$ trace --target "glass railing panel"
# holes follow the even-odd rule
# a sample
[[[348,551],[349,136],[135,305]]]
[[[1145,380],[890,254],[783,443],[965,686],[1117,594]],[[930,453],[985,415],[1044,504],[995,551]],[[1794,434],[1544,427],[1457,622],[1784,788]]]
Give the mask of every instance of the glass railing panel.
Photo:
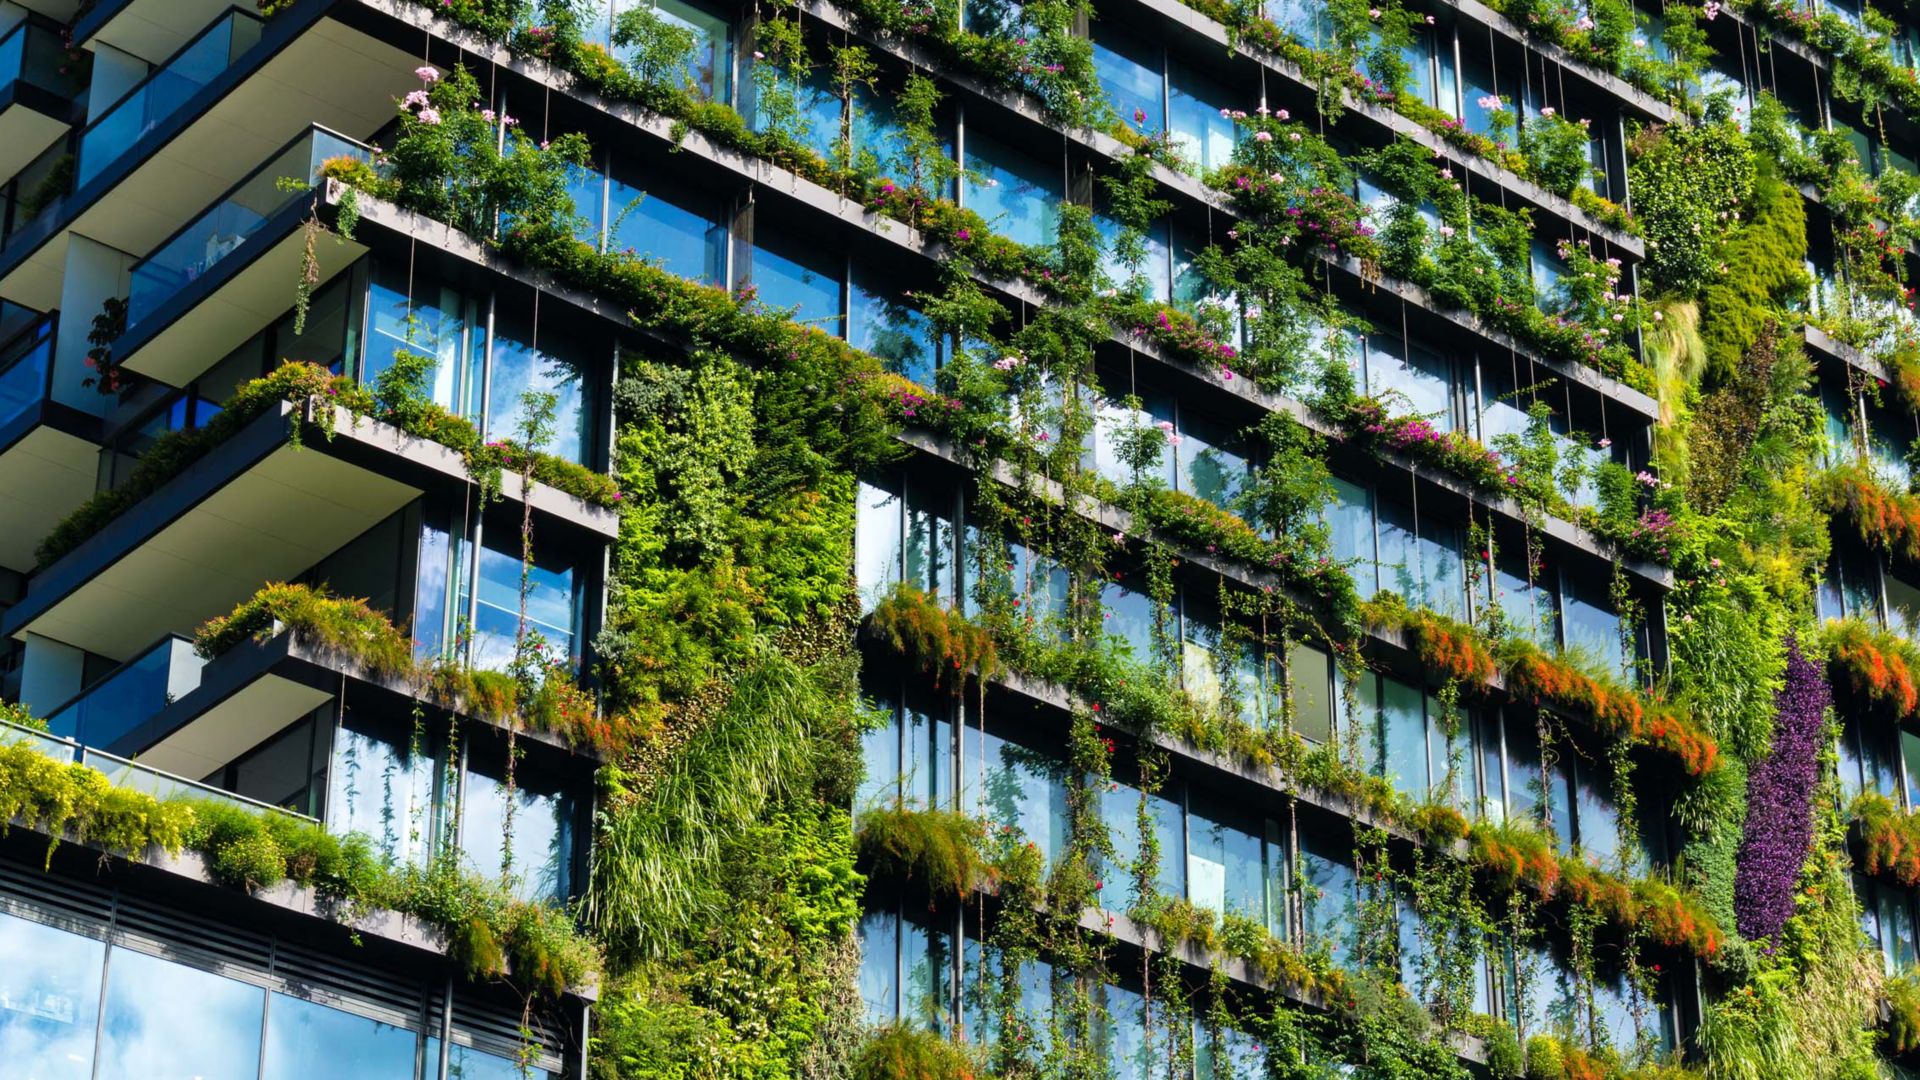
[[[315,820],[305,815],[243,797],[210,785],[187,779],[117,756],[88,748],[82,750],[81,763],[103,773],[114,786],[141,791],[163,801],[174,799],[198,799],[222,803],[253,812],[273,812],[308,821]]]
[[[140,141],[141,137],[168,118],[259,40],[262,25],[257,17],[235,9],[222,16],[94,122],[81,137],[74,187],[82,187]]]
[[[0,745],[25,744],[48,757],[64,761],[73,761],[78,751],[77,745],[71,741],[6,721],[0,721]]]
[[[48,726],[53,732],[95,746],[108,746],[157,714],[171,702],[198,686],[203,660],[195,654],[190,640],[172,635],[144,653],[120,667],[48,717]]]
[[[42,88],[66,98],[76,98],[86,90],[86,77],[90,69],[89,54],[79,50],[69,52],[57,31],[30,19],[20,23],[0,41],[0,88],[18,81]]]
[[[319,179],[319,171],[326,161],[344,156],[371,162],[372,149],[317,127],[293,141],[133,268],[127,318],[129,327],[137,325],[175,293],[199,278],[237,249],[285,207],[306,197],[308,191]]]
[[[47,392],[54,344],[53,321],[48,318],[21,332],[0,347],[0,428],[8,425],[42,400]]]

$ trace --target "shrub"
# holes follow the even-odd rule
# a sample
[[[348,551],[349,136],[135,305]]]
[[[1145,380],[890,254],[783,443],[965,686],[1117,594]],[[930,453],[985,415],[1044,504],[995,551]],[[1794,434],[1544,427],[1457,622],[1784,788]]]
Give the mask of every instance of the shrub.
[[[852,1064],[850,1073],[852,1080],[973,1080],[981,1075],[968,1050],[924,1029],[903,1025],[895,1025],[881,1029],[861,1047]]]

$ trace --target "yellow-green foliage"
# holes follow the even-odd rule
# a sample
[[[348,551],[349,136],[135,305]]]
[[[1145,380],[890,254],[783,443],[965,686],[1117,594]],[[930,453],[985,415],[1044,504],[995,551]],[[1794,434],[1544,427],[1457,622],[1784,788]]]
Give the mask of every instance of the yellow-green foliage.
[[[995,877],[983,850],[985,835],[980,822],[951,810],[925,810],[896,806],[865,811],[860,815],[856,847],[861,863],[877,876],[898,878],[925,886],[936,895],[965,898]]]
[[[193,810],[181,804],[158,801],[146,793],[113,786],[101,772],[75,763],[56,760],[25,743],[0,745],[0,836],[13,822],[49,835],[48,854],[49,861],[62,836],[138,859],[153,847],[178,854],[194,821]]]
[[[852,1080],[979,1080],[983,1077],[966,1049],[923,1029],[901,1025],[883,1028],[861,1048],[851,1070]]]
[[[1805,208],[1799,192],[1765,170],[1755,181],[1752,217],[1729,237],[1719,254],[1726,271],[1712,278],[1701,294],[1701,336],[1706,348],[1706,377],[1714,384],[1728,381],[1775,314],[1805,292],[1806,276],[1802,263],[1807,247]]]
[[[276,623],[283,624],[329,648],[359,661],[377,673],[396,675],[411,671],[413,658],[411,641],[364,600],[334,596],[323,588],[274,582],[269,583],[226,616],[210,620],[196,632],[196,651],[205,658],[214,658],[245,639],[264,640],[273,635]]]

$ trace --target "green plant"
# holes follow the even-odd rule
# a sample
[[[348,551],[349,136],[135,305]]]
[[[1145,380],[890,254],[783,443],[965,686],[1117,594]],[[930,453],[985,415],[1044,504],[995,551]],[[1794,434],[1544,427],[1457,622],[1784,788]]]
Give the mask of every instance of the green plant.
[[[925,886],[936,896],[965,899],[994,880],[994,869],[984,854],[985,832],[982,824],[957,812],[893,806],[865,810],[860,814],[856,834],[856,850],[861,862],[875,875],[902,879]]]
[[[851,1076],[856,1080],[972,1080],[981,1075],[967,1049],[924,1029],[896,1025],[879,1030],[861,1049],[851,1065]]]

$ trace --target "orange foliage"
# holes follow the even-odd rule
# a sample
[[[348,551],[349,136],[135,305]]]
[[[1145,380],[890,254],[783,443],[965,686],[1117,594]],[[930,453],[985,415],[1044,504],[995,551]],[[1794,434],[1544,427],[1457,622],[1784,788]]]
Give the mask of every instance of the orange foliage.
[[[1678,756],[1690,774],[1698,777],[1716,768],[1718,756],[1717,742],[1677,709],[1664,703],[1648,701],[1633,691],[1604,683],[1530,646],[1520,646],[1507,669],[1508,688],[1517,696],[1528,697],[1589,716],[1596,728],[1641,741]]]
[[[1830,513],[1843,514],[1851,519],[1861,539],[1871,546],[1912,559],[1920,559],[1920,496],[1891,491],[1874,478],[1864,466],[1856,464],[1830,470],[1822,480],[1819,491],[1826,508]]]
[[[1920,885],[1920,816],[1901,812],[1892,800],[1875,792],[1867,792],[1857,797],[1851,807],[1861,850],[1863,868],[1867,873],[1892,879],[1906,886]]]
[[[1916,687],[1914,674],[1917,666],[1910,646],[1897,636],[1873,630],[1859,620],[1831,621],[1827,629],[1830,671],[1845,672],[1853,689],[1858,693],[1889,709],[1899,718],[1912,717],[1920,706],[1920,687]]]

